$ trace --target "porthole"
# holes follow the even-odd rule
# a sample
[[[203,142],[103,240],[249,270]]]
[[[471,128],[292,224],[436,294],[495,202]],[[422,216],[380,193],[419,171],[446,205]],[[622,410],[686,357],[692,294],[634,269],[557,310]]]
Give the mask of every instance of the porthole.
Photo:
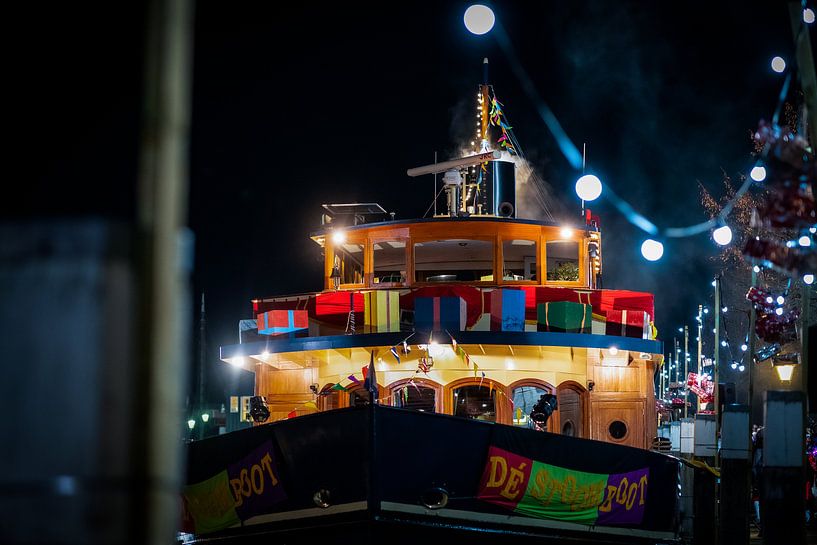
[[[614,439],[619,440],[623,439],[627,434],[628,430],[627,425],[623,422],[619,420],[614,420],[616,421],[611,422],[608,428],[608,432],[610,436]]]

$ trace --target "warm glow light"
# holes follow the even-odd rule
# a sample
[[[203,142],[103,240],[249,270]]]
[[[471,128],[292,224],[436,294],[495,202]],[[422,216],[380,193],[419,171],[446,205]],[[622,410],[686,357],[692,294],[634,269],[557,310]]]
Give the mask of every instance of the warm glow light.
[[[781,56],[776,56],[772,59],[771,64],[772,70],[778,73],[782,73],[786,67],[786,62]]]
[[[790,381],[793,374],[794,365],[775,365],[774,367],[777,372],[779,377],[781,381],[786,382]]]
[[[472,33],[476,35],[481,35],[485,34],[491,30],[495,23],[495,16],[492,10],[488,6],[477,4],[471,6],[465,11],[464,18],[464,23],[467,29]]]
[[[755,166],[750,172],[750,176],[754,181],[761,182],[766,179],[766,169],[762,166]]]
[[[565,227],[561,229],[560,234],[562,238],[571,238],[573,234],[573,229]]]
[[[613,356],[617,355],[618,351],[618,348],[614,346],[611,346],[609,349],[609,354]]]
[[[346,240],[346,233],[343,231],[335,231],[332,235],[332,239],[333,243],[337,244],[341,244],[345,242]]]
[[[575,189],[578,196],[585,201],[592,201],[598,198],[602,192],[602,184],[598,177],[591,174],[588,174],[580,177],[576,182]]]
[[[731,228],[725,225],[718,228],[713,231],[713,238],[718,245],[724,246],[729,244],[732,240],[733,236]]]
[[[235,357],[234,357],[229,360],[232,365],[238,367],[243,367],[244,363],[244,358],[241,356],[237,356]]]
[[[643,257],[649,261],[657,261],[663,256],[664,250],[663,245],[661,242],[651,239],[646,239],[641,246],[641,252]]]

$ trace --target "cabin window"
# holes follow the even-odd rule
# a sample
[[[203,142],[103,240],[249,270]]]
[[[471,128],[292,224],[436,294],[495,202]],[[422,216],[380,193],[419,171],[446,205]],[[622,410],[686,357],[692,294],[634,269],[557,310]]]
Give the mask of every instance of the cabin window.
[[[480,281],[493,281],[493,245],[491,241],[464,239],[449,239],[414,243],[415,280],[419,282]]]
[[[534,428],[533,422],[531,421],[530,416],[534,406],[543,394],[549,393],[545,389],[532,386],[521,386],[513,389],[513,405],[514,409],[513,416],[513,425],[519,427]]]
[[[503,240],[503,280],[507,281],[522,280],[537,280],[536,275],[536,264],[537,246],[534,240],[515,239],[517,240]]]
[[[334,384],[327,384],[321,391],[319,397],[319,407],[321,411],[333,410],[339,408],[339,391],[334,389],[333,388]]]
[[[608,428],[608,432],[612,438],[616,440],[620,440],[624,439],[627,434],[628,430],[627,425],[623,422],[619,420],[614,420],[616,421],[611,422]]]
[[[366,389],[361,387],[354,390],[349,393],[349,407],[361,406],[365,406],[369,404],[370,396],[370,392]]]
[[[364,244],[345,243],[335,247],[336,257],[336,263],[339,267],[341,276],[341,284],[362,284],[364,271]]]
[[[546,243],[547,273],[547,281],[579,281],[579,246],[578,242],[564,241],[552,241]]]
[[[406,255],[405,251],[406,242],[395,240],[393,241],[383,241],[374,243],[373,248],[374,271],[373,278],[373,283],[403,283],[406,279]]]
[[[471,385],[454,389],[454,415],[471,419],[491,421],[496,421],[495,391],[486,386]]]
[[[404,384],[392,390],[393,400],[393,406],[408,409],[431,413],[436,412],[436,393],[435,389],[425,386],[413,384]]]

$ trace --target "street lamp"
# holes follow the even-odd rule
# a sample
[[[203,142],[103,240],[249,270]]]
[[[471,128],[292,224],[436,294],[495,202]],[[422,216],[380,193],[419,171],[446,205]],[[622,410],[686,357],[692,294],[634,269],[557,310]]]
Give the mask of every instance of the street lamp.
[[[203,423],[207,423],[209,421],[210,415],[208,412],[204,412],[203,414],[202,412],[201,418],[203,422]]]
[[[190,431],[193,431],[194,428],[196,423],[195,419],[189,419],[187,422],[188,427]]]

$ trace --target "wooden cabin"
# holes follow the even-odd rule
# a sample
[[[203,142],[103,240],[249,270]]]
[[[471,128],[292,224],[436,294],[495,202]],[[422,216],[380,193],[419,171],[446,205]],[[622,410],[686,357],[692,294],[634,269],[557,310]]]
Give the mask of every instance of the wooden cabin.
[[[662,361],[662,348],[651,327],[639,336],[611,335],[606,319],[614,311],[647,312],[647,320],[654,321],[651,293],[601,289],[601,233],[595,224],[567,227],[535,221],[491,216],[474,216],[366,223],[328,221],[311,238],[325,250],[323,292],[253,300],[253,318],[273,309],[308,312],[309,328],[296,335],[252,335],[240,344],[221,347],[221,359],[256,373],[256,395],[265,396],[274,420],[367,403],[369,394],[363,387],[363,369],[374,355],[380,403],[422,411],[447,414],[531,428],[530,412],[543,393],[556,394],[559,406],[547,422],[548,431],[648,449],[656,432],[654,374]],[[468,317],[460,331],[416,332],[412,318],[414,298],[434,294],[462,297]],[[592,304],[592,326],[584,333],[545,332],[537,322],[537,305],[552,301]],[[524,331],[492,331],[490,301],[504,289],[525,291]],[[364,294],[385,290],[394,294],[390,300],[400,302],[399,322],[384,331],[365,323]]]

